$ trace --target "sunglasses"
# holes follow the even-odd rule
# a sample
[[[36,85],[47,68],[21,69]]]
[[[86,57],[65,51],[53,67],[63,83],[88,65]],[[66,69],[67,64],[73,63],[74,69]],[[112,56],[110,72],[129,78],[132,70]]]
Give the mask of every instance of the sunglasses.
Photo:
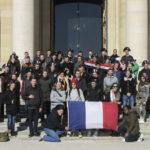
[[[116,88],[119,86],[113,86],[113,88],[117,87]]]

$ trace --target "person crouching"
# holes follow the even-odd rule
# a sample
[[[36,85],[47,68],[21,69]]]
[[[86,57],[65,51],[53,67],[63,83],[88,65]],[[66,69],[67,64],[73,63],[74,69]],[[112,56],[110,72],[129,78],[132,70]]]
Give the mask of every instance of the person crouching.
[[[57,105],[52,111],[48,117],[44,125],[44,131],[46,135],[38,141],[58,142],[62,141],[60,140],[60,136],[64,133],[65,130],[69,130],[67,129],[69,128],[65,127],[65,124],[63,124],[63,120],[64,110],[65,109],[63,105]]]
[[[123,111],[124,109],[124,117],[122,121],[118,126],[118,130],[117,128],[119,134],[124,137],[123,141],[128,142],[141,141],[145,140],[143,139],[143,135],[140,132],[139,122],[138,121],[137,112],[135,110],[131,109],[131,106],[126,106],[128,105],[124,106]]]

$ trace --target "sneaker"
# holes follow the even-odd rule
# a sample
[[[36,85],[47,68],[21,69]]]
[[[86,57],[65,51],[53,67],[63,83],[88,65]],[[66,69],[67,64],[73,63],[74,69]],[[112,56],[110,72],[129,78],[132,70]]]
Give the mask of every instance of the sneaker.
[[[144,141],[144,136],[141,132],[140,136],[137,141],[140,142]]]
[[[67,137],[71,137],[71,132],[69,130],[67,133]]]
[[[122,142],[125,142],[125,138],[124,139],[123,137]]]
[[[88,131],[87,133],[87,137],[91,137],[91,131]]]
[[[43,139],[42,137],[39,141],[39,142],[43,141]]]
[[[93,137],[98,137],[98,131],[95,131],[93,135]]]
[[[140,122],[138,123],[145,123],[143,119],[142,119],[138,121]]]
[[[80,132],[78,136],[80,138],[82,138],[82,134]]]

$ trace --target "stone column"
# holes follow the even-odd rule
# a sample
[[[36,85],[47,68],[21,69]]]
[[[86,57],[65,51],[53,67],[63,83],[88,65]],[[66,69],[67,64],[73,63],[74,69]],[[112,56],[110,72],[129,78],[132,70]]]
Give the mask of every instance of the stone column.
[[[148,58],[150,61],[150,0],[148,0]]]
[[[29,52],[31,57],[33,57],[34,47],[34,0],[13,0],[13,14],[12,12],[13,18],[13,49],[19,57],[21,60],[24,56],[24,52],[27,51]]]
[[[131,49],[131,53],[134,57],[139,63],[143,61],[145,59],[147,59],[148,55],[148,0],[127,0],[126,14],[127,16],[127,26],[126,30],[127,38],[127,47],[128,45]]]
[[[50,11],[51,7],[51,1],[53,0],[45,0],[43,1],[42,2],[42,38],[41,43],[42,41],[42,50],[45,51],[49,49],[50,49],[50,42],[51,44],[50,39],[50,25],[51,27],[50,23],[52,18],[51,18],[50,14],[51,10]]]

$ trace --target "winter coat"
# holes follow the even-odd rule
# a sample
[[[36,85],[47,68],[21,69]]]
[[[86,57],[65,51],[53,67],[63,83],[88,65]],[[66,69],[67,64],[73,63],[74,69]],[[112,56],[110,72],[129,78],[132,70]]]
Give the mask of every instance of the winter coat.
[[[50,101],[50,97],[49,97],[52,87],[52,82],[50,78],[49,77],[45,78],[43,77],[39,80],[39,84],[41,88],[43,95],[43,101]]]
[[[25,79],[25,76],[28,71],[32,71],[33,69],[33,65],[30,63],[26,63],[22,65],[21,74],[21,78],[22,80]]]
[[[118,127],[125,126],[127,129],[127,133],[134,135],[138,134],[140,129],[138,120],[136,111],[131,110],[128,115],[125,115],[122,121],[119,125]]]
[[[29,86],[31,87],[27,88],[27,91],[26,89],[24,96],[23,94],[23,98],[26,102],[28,109],[33,109],[42,108],[43,101],[42,103],[43,96],[41,88],[38,86],[34,86],[36,87]],[[33,99],[29,98],[29,95],[33,95],[35,97]]]
[[[9,114],[16,115],[18,111],[17,108],[18,101],[17,97],[17,93],[15,91],[11,91],[9,90],[4,93],[4,98],[3,96],[4,100],[3,100],[6,105],[6,113]]]
[[[63,124],[63,120],[62,116],[60,116],[58,115],[56,110],[54,109],[50,114],[47,119],[44,125],[44,129],[45,128],[51,129],[56,131],[57,130],[64,130],[65,129],[65,125]]]
[[[147,69],[143,68],[139,73],[138,79],[140,80],[141,76],[144,76],[148,78],[148,82],[150,83],[150,69]]]
[[[118,79],[116,77],[112,76],[106,76],[104,79],[103,85],[104,89],[104,92],[107,93],[109,92],[111,87],[113,83],[118,83]]]
[[[26,79],[22,81],[21,92],[22,97],[24,95],[26,90],[31,86],[31,79],[27,79],[26,77]]]
[[[139,68],[138,64],[134,64],[132,68],[132,72],[133,72],[136,78],[137,78]]]
[[[51,106],[51,110],[56,107],[56,106],[60,104],[60,105],[64,105],[65,100],[66,98],[66,94],[64,90],[58,89],[53,89],[51,92],[50,96]]]
[[[113,102],[120,102],[120,100],[121,96],[119,90],[116,94],[113,90],[112,88],[110,91],[110,93],[109,91],[107,98],[106,96],[106,101]]]
[[[130,62],[133,62],[134,59],[133,58],[130,54],[129,56],[124,55],[123,57],[122,55],[121,61],[124,61],[126,65],[127,64]]]
[[[1,77],[2,75],[3,81],[3,91],[6,91],[8,86],[8,83],[10,79],[10,73],[8,73],[2,72],[4,73],[0,74]]]
[[[116,54],[115,56],[114,54],[110,56],[110,59],[112,64],[116,62],[116,58],[120,57]]]
[[[113,74],[116,78],[117,76],[118,82],[119,84],[120,82],[120,81],[123,75],[123,71],[119,70],[115,71],[117,70],[114,70]]]
[[[140,82],[138,86],[138,91],[136,97],[136,98],[143,101],[144,102],[146,102],[148,100],[149,94],[149,85],[146,83],[144,83]]]
[[[88,101],[103,101],[103,94],[100,88],[96,88],[94,89],[90,87],[89,89],[88,87],[86,99]]]
[[[69,91],[68,92],[67,96],[67,100],[72,101],[85,101],[85,100],[82,90],[80,89],[74,88],[76,89],[72,89]]]
[[[77,78],[73,78],[73,80],[76,79],[77,81],[77,87],[83,91],[83,94],[87,89],[87,85],[86,80],[82,77],[78,79]]]
[[[18,63],[10,63],[12,62],[8,63],[8,64],[10,71],[11,76],[12,74],[16,74],[17,76],[18,77],[20,73],[20,64]]]
[[[134,78],[130,77],[130,78],[125,77],[123,78],[122,78],[120,83],[121,89],[122,94],[127,95],[127,93],[131,93],[131,95],[135,95],[136,93],[136,80]]]

